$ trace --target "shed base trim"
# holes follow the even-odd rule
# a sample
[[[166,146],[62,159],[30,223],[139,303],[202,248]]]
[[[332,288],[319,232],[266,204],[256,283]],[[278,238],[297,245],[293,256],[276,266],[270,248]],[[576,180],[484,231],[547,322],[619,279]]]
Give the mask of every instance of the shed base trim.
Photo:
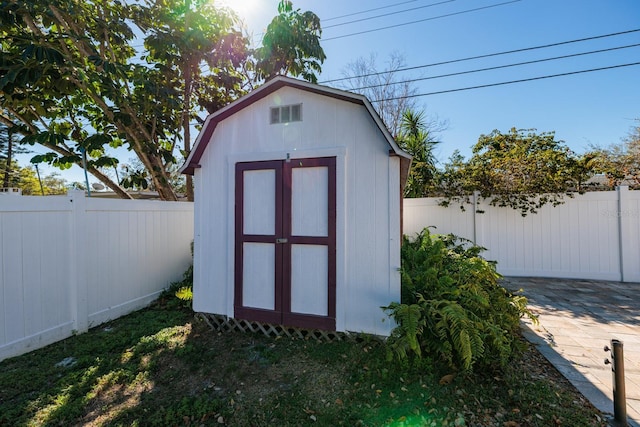
[[[242,332],[261,333],[268,337],[282,337],[284,336],[296,339],[303,339],[307,340],[312,339],[322,342],[345,341],[358,341],[368,337],[379,338],[374,335],[358,333],[329,331],[317,329],[307,329],[282,325],[265,323],[232,318],[222,315],[206,313],[197,313],[196,318],[204,321],[214,330],[220,332]]]

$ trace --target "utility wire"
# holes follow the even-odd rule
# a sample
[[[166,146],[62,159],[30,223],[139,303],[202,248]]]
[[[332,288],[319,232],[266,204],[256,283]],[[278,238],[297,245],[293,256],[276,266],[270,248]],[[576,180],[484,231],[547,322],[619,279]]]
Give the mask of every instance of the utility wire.
[[[389,5],[365,10],[325,19],[321,19],[322,22],[326,22],[330,21],[344,18],[363,14],[379,10],[386,9],[397,6],[410,3],[414,3],[420,0],[410,0],[408,1],[400,2]],[[408,9],[401,11],[370,17],[348,22],[326,26],[322,27],[323,30],[327,28],[335,27],[366,20],[373,19],[413,10],[423,8],[430,7],[438,4],[456,1],[457,0],[447,0],[435,4],[417,7],[412,9]],[[143,47],[143,45],[131,45],[135,48]]]
[[[408,95],[388,98],[378,99],[370,102],[374,103],[386,101],[435,95],[440,94],[450,93],[483,88],[520,83],[546,79],[592,72],[607,70],[626,67],[640,65],[640,61],[634,63],[630,63],[597,68],[563,73],[530,78],[489,84],[473,86],[461,88],[438,91],[418,94]]]
[[[627,34],[636,32],[640,32],[640,29],[634,29],[614,33],[577,39],[549,44],[511,50],[456,59],[416,66],[401,68],[392,71],[400,72],[443,65],[473,60],[504,55],[553,47],[580,42],[593,40]],[[387,74],[389,71],[383,71],[379,72],[374,72],[355,76],[339,78],[323,81],[319,83],[328,83],[372,76]]]
[[[321,41],[329,41],[363,34],[380,31],[393,28],[434,20],[478,11],[488,9],[522,1],[523,0],[512,0],[504,2],[495,4],[466,10],[418,20],[399,24],[362,31],[333,37],[324,39]]]
[[[334,20],[353,16],[370,12],[389,8],[409,3],[413,3],[419,0],[410,0],[389,5],[375,8],[357,12],[347,14],[335,17],[325,19],[321,20],[325,22]]]
[[[417,7],[402,10],[378,15],[359,19],[331,25],[322,27],[323,30],[340,26],[361,22],[378,18],[391,16],[392,15],[403,13],[416,10],[427,8],[439,5],[456,1],[457,0],[444,0],[442,1]]]
[[[481,72],[507,68],[544,62],[581,56],[630,48],[640,46],[640,43],[610,48],[572,54],[548,58],[541,59],[510,64],[465,71],[438,75],[392,82],[367,86],[351,89],[351,90],[356,91],[386,86],[390,85],[410,83],[420,81],[435,79]]]

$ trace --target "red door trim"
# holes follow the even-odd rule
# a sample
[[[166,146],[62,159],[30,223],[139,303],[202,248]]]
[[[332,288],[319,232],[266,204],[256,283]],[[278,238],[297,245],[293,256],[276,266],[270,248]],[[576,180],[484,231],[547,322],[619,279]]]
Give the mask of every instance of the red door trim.
[[[283,286],[283,297],[285,304],[283,308],[283,324],[308,328],[332,330],[336,330],[336,157],[327,157],[325,158],[317,158],[295,159],[285,163],[284,176],[285,189],[284,210],[288,216],[283,229],[287,234],[289,252],[285,258],[285,271],[291,272],[291,261],[290,250],[291,244],[303,244],[324,245],[328,246],[328,270],[327,274],[328,298],[327,304],[328,310],[327,316],[319,316],[306,314],[292,313],[290,305],[291,297],[291,287],[290,274],[286,277]],[[296,236],[291,234],[291,202],[292,170],[296,168],[309,167],[324,167],[328,167],[328,236],[321,237],[309,236]]]
[[[282,279],[282,245],[276,244],[276,239],[282,232],[282,223],[277,220],[274,228],[275,234],[271,235],[258,235],[244,234],[244,172],[251,170],[275,170],[275,199],[276,219],[281,215],[282,203],[282,186],[278,184],[282,181],[282,161],[260,161],[262,162],[236,163],[235,179],[236,183],[235,194],[235,248],[234,317],[269,323],[279,323],[282,316],[282,289],[278,284]],[[271,243],[275,245],[275,260],[276,264],[274,281],[275,285],[274,310],[268,310],[243,306],[243,246],[244,242],[265,243]]]
[[[336,157],[317,158],[297,159],[289,161],[267,161],[236,164],[236,182],[235,195],[236,199],[235,218],[235,282],[234,303],[235,317],[264,322],[306,328],[336,330]],[[328,299],[327,303],[328,311],[327,316],[291,313],[291,244],[303,244],[324,245],[328,246],[328,269],[327,273]],[[291,224],[292,170],[301,167],[323,167],[328,167],[328,236],[292,236]],[[275,286],[275,310],[263,310],[242,306],[242,298],[243,242],[255,242],[274,243],[276,251]],[[244,171],[271,169],[276,170],[276,216],[275,235],[243,235]],[[275,244],[278,237],[287,239],[287,244]]]

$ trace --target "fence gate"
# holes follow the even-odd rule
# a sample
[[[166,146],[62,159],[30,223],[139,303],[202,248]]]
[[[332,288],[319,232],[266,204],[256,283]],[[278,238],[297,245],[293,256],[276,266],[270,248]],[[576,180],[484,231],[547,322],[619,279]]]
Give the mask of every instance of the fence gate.
[[[332,157],[236,163],[235,214],[235,272],[234,317],[244,319],[307,328],[335,330],[336,256],[336,159]]]

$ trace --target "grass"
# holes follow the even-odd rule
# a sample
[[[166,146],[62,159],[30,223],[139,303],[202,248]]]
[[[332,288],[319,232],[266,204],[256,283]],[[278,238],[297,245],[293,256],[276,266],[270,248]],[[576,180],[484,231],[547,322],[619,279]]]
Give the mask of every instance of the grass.
[[[456,375],[433,363],[403,367],[387,362],[384,345],[375,340],[327,343],[286,338],[275,339],[251,334],[213,332],[188,311],[161,300],[148,308],[42,349],[0,363],[0,425],[21,426],[63,425],[162,426],[170,425],[289,426],[311,425],[384,426],[606,426],[605,418],[596,410],[532,348],[504,370],[466,376]]]

